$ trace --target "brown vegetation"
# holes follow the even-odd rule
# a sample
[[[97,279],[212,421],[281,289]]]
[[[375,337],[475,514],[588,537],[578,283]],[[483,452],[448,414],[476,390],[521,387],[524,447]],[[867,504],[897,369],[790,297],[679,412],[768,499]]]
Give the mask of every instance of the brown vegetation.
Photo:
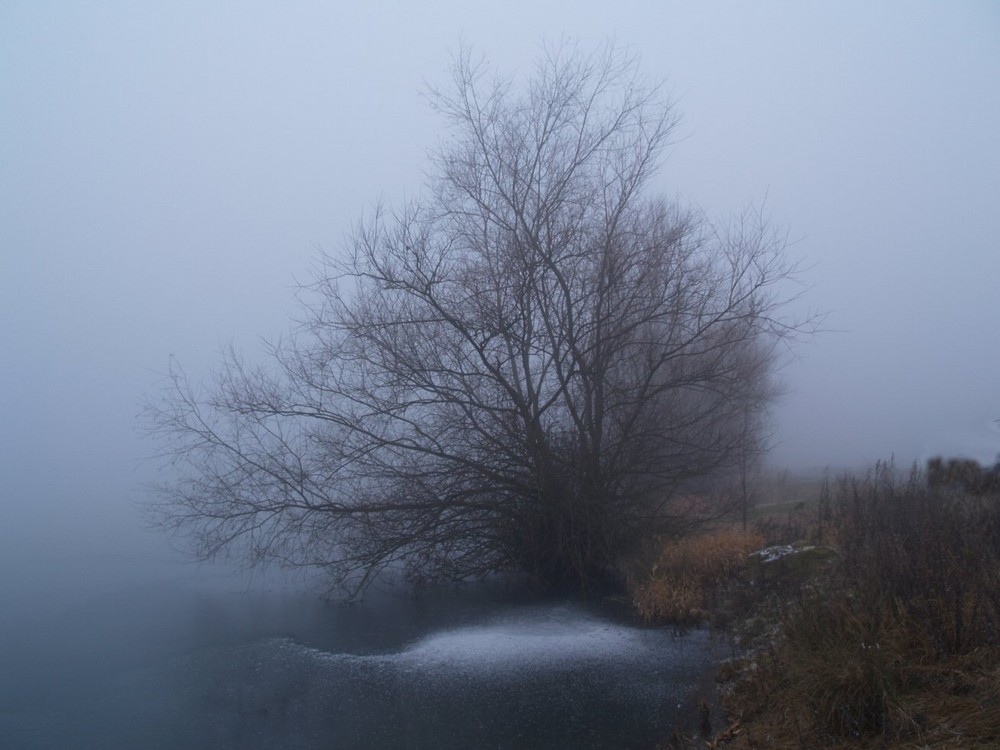
[[[739,657],[723,664],[719,675],[730,726],[712,739],[674,737],[669,747],[760,748],[1000,748],[1000,494],[932,481],[916,470],[903,477],[890,465],[881,465],[864,477],[845,477],[800,502],[786,498],[760,510],[750,532],[721,528],[710,534],[662,542],[646,575],[631,587],[635,608],[645,620],[682,624],[727,622]]]
[[[834,565],[802,569],[797,586],[761,592],[757,600],[771,604],[745,613],[746,621],[763,618],[774,626],[745,631],[743,658],[728,667],[732,676],[725,700],[734,724],[715,741],[717,747],[738,748],[827,747],[984,748],[1000,745],[1000,497],[929,488],[918,473],[900,479],[891,466],[882,465],[864,478],[849,477],[828,488],[817,511],[816,531],[837,547]],[[770,579],[759,576],[754,585],[767,586]]]
[[[746,532],[734,529],[722,529],[688,538],[664,541],[647,579],[631,584],[631,596],[637,612],[647,622],[668,622],[676,624],[693,624],[703,622],[717,603],[720,590],[737,582],[748,567],[751,552],[763,546],[764,538],[757,532]]]

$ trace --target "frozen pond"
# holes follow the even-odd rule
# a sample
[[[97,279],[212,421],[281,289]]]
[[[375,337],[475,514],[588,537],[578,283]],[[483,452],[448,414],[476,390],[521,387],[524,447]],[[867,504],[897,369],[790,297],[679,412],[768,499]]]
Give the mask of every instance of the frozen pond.
[[[639,628],[611,612],[576,603],[529,601],[484,587],[420,597],[378,596],[359,605],[334,604],[286,587],[259,584],[182,564],[151,562],[139,554],[104,557],[84,555],[34,560],[30,582],[8,567],[0,573],[0,747],[14,750],[44,748],[447,748],[651,747],[666,737],[675,724],[698,726],[697,701],[710,694],[713,646],[703,631],[678,637],[666,630]]]

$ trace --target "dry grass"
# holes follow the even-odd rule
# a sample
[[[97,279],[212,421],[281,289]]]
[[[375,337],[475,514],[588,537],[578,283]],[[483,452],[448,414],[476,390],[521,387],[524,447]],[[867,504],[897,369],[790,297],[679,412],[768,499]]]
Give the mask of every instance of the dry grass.
[[[988,649],[945,660],[931,658],[929,644],[914,643],[910,629],[883,615],[859,612],[848,599],[796,609],[783,625],[781,642],[748,658],[739,668],[738,676],[725,701],[733,722],[728,736],[717,738],[716,747],[735,748],[995,748],[1000,746],[1000,662],[996,651]]]
[[[750,553],[762,546],[765,540],[760,534],[732,529],[722,529],[694,537],[664,541],[647,580],[631,585],[631,595],[636,610],[645,621],[690,624],[702,622],[709,614],[719,590],[738,581],[748,565]]]
[[[891,466],[882,466],[863,478],[845,478],[828,490],[820,505],[824,538],[840,551],[831,571],[779,599],[767,616],[774,625],[730,671],[735,673],[726,702],[734,722],[729,732],[715,741],[718,747],[746,748],[863,747],[898,748],[1000,748],[1000,498],[926,489],[920,474],[901,479]]]
[[[691,624],[735,618],[734,634],[743,654],[719,671],[731,726],[706,745],[717,748],[896,748],[906,750],[949,748],[1000,748],[1000,496],[928,487],[921,473],[901,476],[888,464],[862,477],[845,477],[806,502],[791,497],[756,508],[751,518],[754,530],[746,534],[731,527],[680,540],[663,540],[647,559],[646,576],[634,576],[631,591],[636,610],[646,621]],[[790,545],[794,552],[770,562],[750,553],[765,545]],[[693,739],[687,746],[707,746]]]

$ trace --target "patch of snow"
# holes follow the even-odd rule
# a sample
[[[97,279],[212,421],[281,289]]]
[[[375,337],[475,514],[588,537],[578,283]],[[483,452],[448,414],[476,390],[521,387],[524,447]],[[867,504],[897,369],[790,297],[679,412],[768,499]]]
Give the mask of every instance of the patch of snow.
[[[769,563],[796,552],[796,548],[791,545],[776,545],[764,548],[751,553],[751,557],[759,557],[762,563]]]

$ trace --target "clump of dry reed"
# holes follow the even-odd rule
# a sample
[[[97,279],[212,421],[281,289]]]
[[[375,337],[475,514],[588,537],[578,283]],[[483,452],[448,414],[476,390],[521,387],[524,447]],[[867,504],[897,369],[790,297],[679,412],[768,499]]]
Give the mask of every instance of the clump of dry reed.
[[[765,540],[759,533],[733,529],[722,529],[689,538],[664,540],[648,578],[631,586],[631,597],[636,610],[646,622],[661,622],[685,625],[700,623],[707,617],[718,593],[721,589],[738,581],[747,567],[750,553],[762,546]]]

